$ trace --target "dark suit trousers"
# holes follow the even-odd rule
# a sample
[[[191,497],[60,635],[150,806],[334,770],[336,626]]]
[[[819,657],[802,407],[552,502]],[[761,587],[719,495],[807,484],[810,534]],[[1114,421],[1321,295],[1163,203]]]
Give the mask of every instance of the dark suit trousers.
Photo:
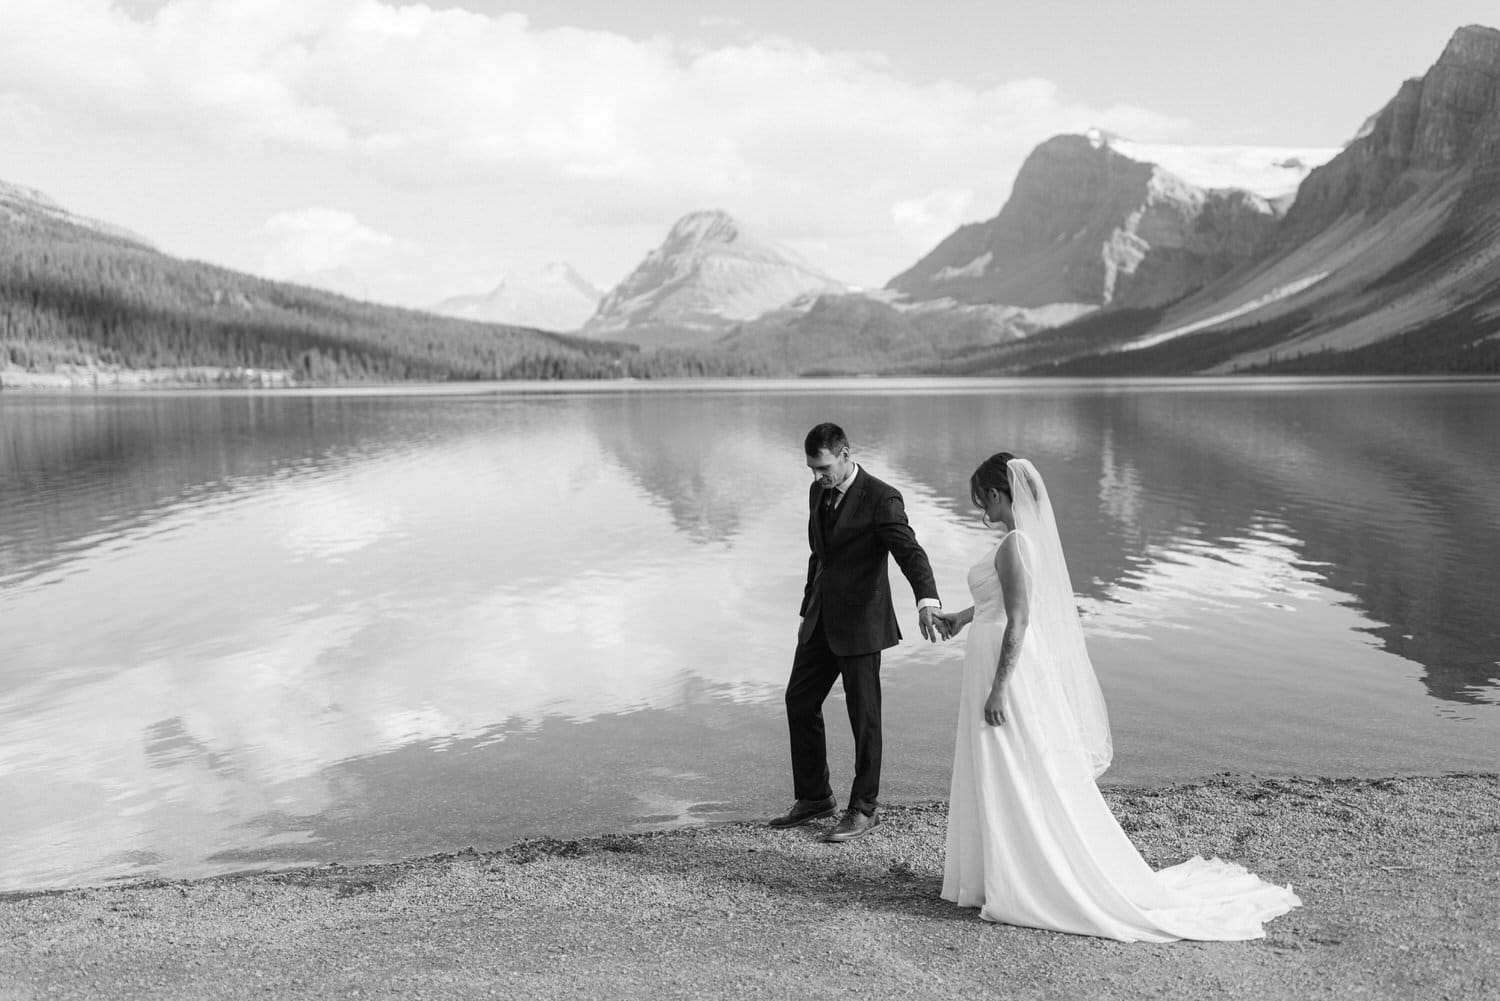
[[[798,800],[817,800],[832,797],[822,707],[836,678],[842,678],[848,714],[855,742],[855,773],[848,804],[866,814],[876,811],[882,754],[880,667],[880,652],[849,657],[836,657],[827,644],[820,614],[808,634],[798,642],[785,697],[790,736],[795,795]]]

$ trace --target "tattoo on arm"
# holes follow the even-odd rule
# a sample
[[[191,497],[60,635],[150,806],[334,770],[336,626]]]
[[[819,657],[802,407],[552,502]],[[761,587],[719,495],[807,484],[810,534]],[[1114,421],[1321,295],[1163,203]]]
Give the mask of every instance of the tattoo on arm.
[[[1016,625],[1012,622],[1007,624],[1002,640],[1000,656],[992,686],[1002,686],[1013,669],[1019,657],[1024,637],[1024,629],[1016,629]]]

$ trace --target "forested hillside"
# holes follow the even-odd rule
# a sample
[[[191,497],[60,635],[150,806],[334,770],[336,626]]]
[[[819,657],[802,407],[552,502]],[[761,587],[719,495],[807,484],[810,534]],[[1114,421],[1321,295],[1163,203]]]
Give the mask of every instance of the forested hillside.
[[[93,229],[11,203],[0,214],[0,361],[22,370],[46,372],[65,365],[153,369],[190,366],[284,371],[297,382],[326,383],[377,381],[531,378],[594,378],[624,375],[632,348],[529,330],[462,321],[350,300],[330,293],[263,280],[205,264],[174,259],[123,236]]]

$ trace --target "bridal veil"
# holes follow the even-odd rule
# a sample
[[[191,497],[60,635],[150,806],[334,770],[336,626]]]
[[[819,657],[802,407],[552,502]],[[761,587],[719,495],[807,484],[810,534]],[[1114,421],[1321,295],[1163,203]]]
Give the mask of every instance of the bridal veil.
[[[1107,769],[1112,759],[1112,741],[1105,702],[1085,644],[1083,631],[1050,499],[1043,479],[1029,459],[1012,458],[1007,465],[1016,528],[1029,543],[1021,549],[1031,585],[1030,628],[1037,630],[1055,656],[1048,669],[1054,671],[1064,694],[1080,746],[1085,750],[1095,779]]]

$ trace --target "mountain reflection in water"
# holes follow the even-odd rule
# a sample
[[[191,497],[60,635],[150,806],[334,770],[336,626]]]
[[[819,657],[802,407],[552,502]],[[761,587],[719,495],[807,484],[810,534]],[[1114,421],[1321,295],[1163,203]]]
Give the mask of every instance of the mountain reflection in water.
[[[1500,725],[1500,636],[1491,614],[1500,596],[1499,384],[1474,382],[910,383],[884,381],[423,392],[0,397],[0,793],[19,808],[0,816],[0,890],[338,859],[382,858],[550,834],[755,816],[782,806],[788,789],[780,703],[806,561],[803,432],[823,418],[845,424],[861,462],[901,489],[950,606],[965,606],[964,573],[989,540],[966,496],[969,471],[1000,448],[1031,456],[1047,477],[1116,732],[1117,761],[1106,781],[1167,781],[1229,769],[1336,774],[1491,767]],[[894,581],[909,641],[887,655],[888,799],[944,796],[961,646],[920,644],[900,576]],[[836,726],[830,727],[836,784],[847,768]]]

